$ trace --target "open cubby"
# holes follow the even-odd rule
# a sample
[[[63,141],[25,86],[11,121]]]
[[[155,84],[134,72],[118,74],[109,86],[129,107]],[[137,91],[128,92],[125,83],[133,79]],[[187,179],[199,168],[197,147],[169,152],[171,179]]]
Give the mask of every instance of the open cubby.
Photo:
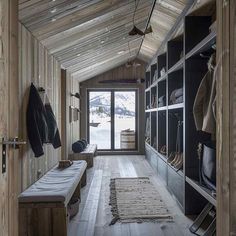
[[[157,63],[155,62],[151,68],[152,77],[158,74],[158,82],[151,85],[153,86],[146,90],[146,95],[149,99],[146,104],[150,106],[152,98],[156,93],[157,99],[157,111],[146,111],[146,116],[151,116],[151,131],[150,135],[152,141],[157,135],[157,150],[152,147],[152,143],[146,146],[148,159],[153,167],[162,178],[168,189],[175,198],[185,214],[198,214],[202,209],[207,200],[216,206],[216,200],[209,189],[205,188],[199,184],[199,172],[198,143],[209,140],[210,136],[205,133],[196,130],[193,112],[193,106],[198,89],[201,82],[208,69],[207,63],[210,55],[214,52],[213,44],[216,44],[216,32],[210,32],[209,28],[215,19],[214,16],[198,16],[186,16],[184,20],[184,27],[183,34],[177,37],[169,39],[164,46],[168,50],[164,53],[160,53],[157,57]],[[171,153],[178,151],[183,153],[183,162],[178,165],[171,163],[168,158]],[[170,99],[172,92],[180,88],[183,96],[182,100]],[[179,150],[176,150],[176,144],[178,125],[180,134]],[[166,68],[166,72],[163,77],[160,72],[162,68]],[[159,100],[162,96],[166,96],[164,102]],[[162,153],[164,145],[166,148],[166,155]],[[154,68],[158,70],[154,74]]]
[[[145,95],[146,105],[146,110],[149,109],[150,109],[150,91],[147,91]]]
[[[146,122],[145,120],[146,123],[145,124],[145,142],[149,144],[150,146],[151,140],[151,121],[150,112],[147,112],[145,116],[146,120],[145,118]]]
[[[158,112],[154,111],[152,112],[151,113],[151,146],[155,149],[157,149],[157,113]]]
[[[151,66],[150,78],[151,84],[154,82],[154,78],[157,68],[157,64],[156,63],[152,65]]]
[[[155,86],[151,88],[151,97],[150,104],[150,108],[157,108],[157,87]]]
[[[148,88],[151,84],[150,76],[150,72],[148,70],[145,74],[145,76],[146,88]]]
[[[166,94],[166,80],[162,80],[164,81],[160,81],[158,84],[158,107],[161,107],[166,106],[167,102],[166,104],[167,99]]]
[[[164,73],[165,74],[167,71],[167,66],[166,66],[167,64],[166,53],[162,53],[164,54],[159,55],[157,60],[158,62],[158,78],[162,77]],[[162,71],[164,72],[161,72]]]
[[[192,49],[208,35],[209,35],[210,31],[209,27],[210,27],[213,22],[212,21],[212,17],[210,16],[189,16],[185,17],[185,54],[186,54]]]
[[[169,41],[167,46],[168,48],[168,69],[171,69],[176,63],[182,59],[184,54],[183,49],[183,35],[179,36],[179,37]]]
[[[166,111],[158,111],[158,152],[164,156],[166,156],[161,150],[165,145],[166,147],[166,129],[167,131],[166,122]]]
[[[168,105],[172,105],[180,103],[183,103],[183,69],[176,71],[168,75]]]
[[[168,156],[173,152],[183,152],[183,109],[174,109],[168,111]],[[177,134],[178,134],[180,138],[179,143],[179,148],[177,146]],[[179,129],[179,135],[178,132],[178,127]],[[179,149],[180,149],[181,150],[176,150]]]

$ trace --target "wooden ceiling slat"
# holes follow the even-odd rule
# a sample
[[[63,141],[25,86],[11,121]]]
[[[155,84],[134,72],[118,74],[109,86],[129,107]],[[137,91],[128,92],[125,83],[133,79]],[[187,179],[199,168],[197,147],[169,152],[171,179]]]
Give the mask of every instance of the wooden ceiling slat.
[[[140,41],[136,43],[135,43],[132,49],[131,49],[129,54],[129,52],[125,52],[124,54],[120,55],[116,53],[114,53],[110,51],[105,52],[100,55],[93,58],[89,58],[86,60],[84,60],[84,61],[71,66],[67,66],[68,70],[74,72],[74,70],[80,70],[88,67],[89,64],[91,64],[94,66],[95,66],[100,63],[104,61],[104,60],[109,61],[110,58],[117,58],[117,59],[121,58],[126,57],[126,59],[131,58],[130,55],[131,52],[131,55],[135,55],[136,56],[137,51],[139,44],[140,46]]]
[[[133,25],[132,19],[135,6],[135,0],[58,0],[54,1],[46,0],[19,0],[19,14],[20,20],[41,42],[57,59],[67,69],[76,77],[80,80],[88,79],[92,77],[122,64],[126,62],[130,57],[133,58],[138,54],[139,58],[146,61],[153,57],[165,37],[185,7],[188,0],[157,0],[150,21],[154,32],[145,36],[143,41],[141,36],[135,36],[131,37],[127,34],[131,29]],[[145,27],[153,4],[153,0],[141,0],[135,15],[135,25],[143,31]],[[128,48],[128,41],[130,41],[130,45],[131,57]]]
[[[113,50],[112,45],[99,53],[90,53],[84,54],[77,56],[70,60],[68,59],[63,62],[62,61],[63,66],[67,67],[75,65],[77,65],[82,66],[84,62],[85,64],[85,65],[90,61],[94,60],[98,61],[101,59],[102,59],[108,55],[109,56],[112,54],[116,55],[118,54],[122,56],[125,54],[126,55],[130,54],[129,53],[127,42],[126,44],[119,46],[118,46],[114,49]],[[139,44],[140,46],[141,38],[137,38],[137,39],[130,42],[130,44],[132,48],[136,48]],[[130,53],[132,56],[136,56],[137,55],[133,55],[133,51],[131,50],[130,49]],[[118,53],[121,51],[123,51],[122,53]]]
[[[85,30],[70,36],[71,37],[65,37],[49,44],[45,44],[48,49],[49,49],[51,53],[56,54],[61,51],[63,54],[63,50],[67,48],[72,47],[76,45],[84,42],[93,41],[95,42],[100,40],[100,41],[108,38],[112,40],[112,39],[116,33],[117,29],[119,34],[123,32],[124,35],[128,37],[128,33],[132,28],[132,20],[129,15],[124,15],[120,18],[113,18],[112,20],[108,20],[105,22],[103,22]],[[148,8],[144,8],[143,11],[138,12],[139,19],[137,22],[139,27],[144,28],[144,24],[147,20],[147,16]],[[96,45],[93,46],[96,47]]]
[[[133,47],[133,42],[138,41],[140,42],[141,38],[137,36],[132,38],[133,39],[128,38],[124,39],[123,38],[122,34],[121,36],[116,38],[113,42],[109,41],[108,40],[107,44],[99,47],[99,44],[96,49],[95,51],[95,49],[88,46],[83,48],[80,47],[73,50],[73,49],[68,52],[64,52],[64,54],[57,57],[56,55],[56,57],[61,63],[65,63],[71,61],[72,63],[74,59],[78,57],[76,56],[79,54],[82,56],[79,58],[84,58],[84,59],[95,55],[99,55],[103,52],[107,51],[111,51],[115,53],[117,53],[121,51],[128,51],[128,41],[131,48]]]

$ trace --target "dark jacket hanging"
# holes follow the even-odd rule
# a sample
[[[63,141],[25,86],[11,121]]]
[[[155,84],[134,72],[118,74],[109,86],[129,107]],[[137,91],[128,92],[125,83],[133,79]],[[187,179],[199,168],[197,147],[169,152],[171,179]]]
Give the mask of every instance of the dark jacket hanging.
[[[36,158],[44,155],[43,146],[44,143],[51,143],[55,149],[61,146],[60,137],[54,114],[48,100],[44,106],[44,104],[37,90],[32,83],[30,89],[29,100],[27,110],[27,131],[30,144]]]

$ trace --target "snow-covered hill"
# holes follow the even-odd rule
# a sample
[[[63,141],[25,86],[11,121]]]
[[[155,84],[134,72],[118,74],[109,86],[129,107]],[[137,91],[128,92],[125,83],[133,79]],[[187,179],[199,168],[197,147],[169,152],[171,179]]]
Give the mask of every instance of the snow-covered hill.
[[[125,91],[121,92],[115,92],[115,113],[116,115],[125,116],[135,116],[135,92],[128,92]],[[110,116],[111,96],[112,95],[108,92],[94,92],[90,93],[90,112],[95,115],[103,116],[104,118],[104,115]]]

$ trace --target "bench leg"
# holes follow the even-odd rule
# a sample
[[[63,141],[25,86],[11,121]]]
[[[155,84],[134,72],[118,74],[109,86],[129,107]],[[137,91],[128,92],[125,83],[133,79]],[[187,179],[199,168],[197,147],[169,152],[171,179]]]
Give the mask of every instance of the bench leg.
[[[67,208],[63,207],[61,208],[19,208],[19,236],[67,236]]]
[[[52,226],[53,232],[52,236],[66,236],[67,234],[67,209],[65,208],[56,208],[52,209],[52,222],[53,228]]]

